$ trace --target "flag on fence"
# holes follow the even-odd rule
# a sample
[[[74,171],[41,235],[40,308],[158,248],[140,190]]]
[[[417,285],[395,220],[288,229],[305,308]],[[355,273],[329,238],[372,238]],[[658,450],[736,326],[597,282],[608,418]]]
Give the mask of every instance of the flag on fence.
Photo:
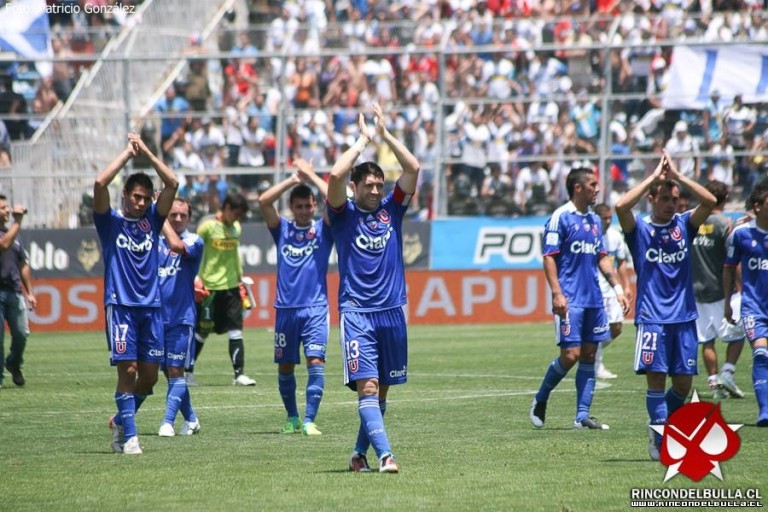
[[[669,83],[663,93],[662,106],[667,109],[704,109],[712,91],[717,89],[725,101],[730,102],[735,95],[742,94],[744,103],[768,102],[768,45],[742,45],[702,47],[678,46],[674,48],[669,76]]]
[[[52,61],[53,53],[50,40],[50,27],[45,0],[16,0],[6,3],[0,7],[0,51],[16,53],[21,59],[35,61],[38,72],[44,76],[49,76],[52,72]]]

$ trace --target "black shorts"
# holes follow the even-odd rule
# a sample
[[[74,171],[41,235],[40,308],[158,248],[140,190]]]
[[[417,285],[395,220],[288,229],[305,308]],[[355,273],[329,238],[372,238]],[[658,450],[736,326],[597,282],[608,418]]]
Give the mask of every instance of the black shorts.
[[[197,310],[198,315],[197,332],[204,334],[208,334],[212,332],[218,334],[222,334],[232,330],[242,330],[243,326],[243,306],[238,287],[226,290],[211,291],[211,294],[198,305]]]

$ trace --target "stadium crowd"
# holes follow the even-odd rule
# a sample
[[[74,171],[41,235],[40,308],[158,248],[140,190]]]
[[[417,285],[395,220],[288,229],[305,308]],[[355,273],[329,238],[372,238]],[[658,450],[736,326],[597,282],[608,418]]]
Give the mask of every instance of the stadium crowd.
[[[387,127],[413,151],[424,167],[416,196],[421,218],[431,218],[432,195],[441,171],[446,176],[449,214],[509,215],[546,213],[566,200],[565,177],[574,164],[597,167],[600,155],[609,155],[609,205],[630,185],[648,173],[652,158],[636,158],[666,148],[684,170],[702,182],[712,177],[747,190],[766,169],[765,148],[768,138],[768,105],[748,105],[714,92],[705,111],[662,110],[659,97],[666,86],[675,42],[768,40],[767,12],[763,1],[631,1],[465,0],[421,2],[363,1],[322,2],[305,0],[278,4],[251,1],[248,29],[237,28],[234,12],[226,17],[215,41],[191,36],[188,67],[155,107],[161,118],[155,134],[166,161],[183,171],[181,194],[202,200],[202,210],[213,212],[231,187],[245,190],[254,198],[271,184],[273,168],[301,157],[325,171],[357,136],[355,114],[363,106],[378,100],[391,113]],[[59,63],[52,79],[41,81],[31,112],[46,112],[69,92],[81,68],[75,63]],[[101,37],[90,29],[90,44],[79,45],[76,35],[83,26],[118,25],[126,20],[72,19],[53,22],[72,29],[53,40],[57,55],[99,50]],[[366,156],[396,175],[395,160],[387,147],[371,145]],[[251,167],[256,173],[220,174],[217,169]],[[204,58],[208,52],[231,54],[229,59]],[[602,95],[608,89],[616,96],[604,105]],[[152,121],[146,122],[144,136],[151,134]],[[614,21],[617,29],[614,39],[608,40]],[[609,43],[617,47],[607,52],[599,49]],[[611,67],[610,84],[606,83],[606,66]],[[0,112],[10,102],[0,100]],[[12,139],[20,133],[8,127]],[[610,120],[603,126],[603,109]]]

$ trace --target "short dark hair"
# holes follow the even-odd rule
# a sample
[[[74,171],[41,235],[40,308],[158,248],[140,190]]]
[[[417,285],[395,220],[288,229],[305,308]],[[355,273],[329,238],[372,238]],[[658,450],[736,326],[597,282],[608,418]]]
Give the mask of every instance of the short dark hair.
[[[173,202],[176,202],[187,205],[188,214],[191,218],[192,214],[192,208],[190,202],[185,198],[180,197],[176,197]]]
[[[722,206],[726,201],[728,197],[729,190],[728,186],[724,183],[720,181],[716,180],[711,180],[705,184],[706,190],[713,194],[716,198],[717,206]]]
[[[312,190],[310,187],[304,184],[297,184],[291,191],[289,197],[289,204],[293,203],[294,199],[306,199],[314,197]]]
[[[601,216],[605,213],[610,213],[611,209],[608,205],[604,203],[601,203],[594,206],[593,210],[597,215]]]
[[[243,194],[239,193],[229,193],[225,198],[222,204],[222,209],[228,206],[234,210],[240,210],[244,213],[249,212],[250,208],[247,200]]]
[[[648,193],[651,196],[656,197],[659,193],[662,188],[669,189],[677,188],[682,191],[683,190],[679,183],[674,180],[669,179],[665,180],[657,180],[652,183]]]
[[[129,176],[128,180],[125,183],[124,188],[124,192],[128,194],[137,186],[143,187],[149,190],[151,195],[154,191],[154,186],[150,176],[143,172],[138,172]]]
[[[383,180],[385,179],[383,170],[374,162],[367,162],[354,166],[351,172],[351,181],[357,185],[364,180],[367,175],[372,175]]]
[[[749,203],[750,209],[754,209],[756,205],[762,205],[768,197],[768,182],[764,181],[755,186],[749,197]]]
[[[569,173],[566,179],[566,188],[570,199],[573,195],[575,190],[575,184],[582,184],[586,181],[587,176],[594,177],[594,173],[593,170],[582,167],[574,167]]]
[[[7,201],[8,199],[6,195],[2,194],[0,194],[0,200],[5,200]]]

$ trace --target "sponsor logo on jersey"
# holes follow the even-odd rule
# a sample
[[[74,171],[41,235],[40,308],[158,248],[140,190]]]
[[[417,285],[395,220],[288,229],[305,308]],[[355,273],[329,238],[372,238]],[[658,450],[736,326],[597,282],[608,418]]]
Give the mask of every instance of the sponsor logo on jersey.
[[[380,252],[384,250],[393,233],[394,228],[390,225],[385,233],[380,236],[370,236],[364,233],[360,233],[355,239],[355,243],[359,248],[367,251]]]
[[[314,240],[304,246],[298,247],[290,244],[286,244],[281,247],[281,255],[285,258],[292,258],[296,259],[311,255],[314,251],[316,247],[316,240]]]
[[[212,247],[217,250],[222,251],[227,251],[236,250],[238,245],[238,239],[230,238],[225,239],[216,239],[212,240]]]
[[[402,370],[396,370],[390,371],[389,376],[393,378],[406,377],[407,375],[407,366],[403,366]]]
[[[571,243],[570,249],[571,253],[576,254],[582,254],[597,255],[597,245],[593,243],[588,242],[579,240]]]
[[[758,270],[763,271],[768,270],[768,260],[763,258],[757,257],[752,257],[747,260],[749,270]]]
[[[686,256],[687,249],[682,249],[678,251],[671,253],[666,252],[662,249],[649,248],[645,254],[646,260],[653,263],[664,263],[671,264],[683,262]]]
[[[140,242],[138,242],[121,233],[116,237],[116,245],[118,248],[127,250],[136,253],[144,253],[152,250],[153,242],[151,234],[147,233],[144,240]]]

